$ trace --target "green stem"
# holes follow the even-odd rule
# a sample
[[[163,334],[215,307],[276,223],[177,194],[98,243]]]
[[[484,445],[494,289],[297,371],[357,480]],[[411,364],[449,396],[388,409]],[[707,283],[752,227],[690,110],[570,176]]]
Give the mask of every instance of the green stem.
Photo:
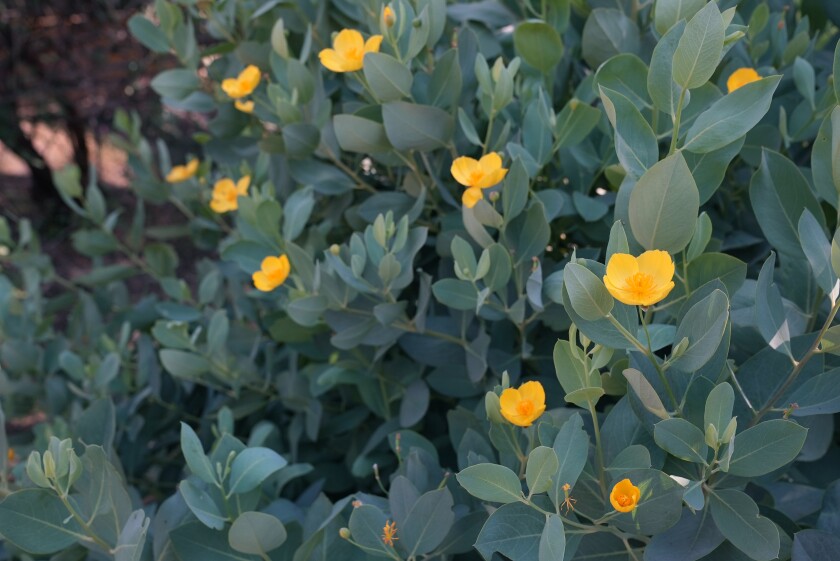
[[[600,430],[600,426],[596,410],[595,411],[594,403],[590,401],[588,404],[593,423],[596,445],[596,455],[598,466],[599,482],[603,497],[607,497],[607,489],[605,475],[605,464]]]
[[[491,110],[489,117],[487,129],[484,140],[483,145],[483,151],[482,155],[486,155],[488,153],[489,145],[490,141],[496,113],[495,110]]]
[[[774,408],[776,403],[787,391],[801,373],[807,363],[816,354],[820,342],[830,327],[836,315],[840,309],[840,298],[834,304],[817,336],[806,353],[795,365],[788,377],[783,383],[771,396],[765,404],[756,414],[750,423],[750,427],[756,425],[760,419]]]
[[[67,498],[67,496],[62,493],[57,493],[57,495],[70,514],[82,528],[89,537],[94,542],[106,552],[110,553],[112,548],[109,544],[102,539],[93,531],[89,525],[73,507]]]
[[[676,150],[680,130],[682,113],[685,96],[687,91],[684,87],[681,91],[678,102],[677,111],[675,116],[672,139],[668,155],[672,155]]]

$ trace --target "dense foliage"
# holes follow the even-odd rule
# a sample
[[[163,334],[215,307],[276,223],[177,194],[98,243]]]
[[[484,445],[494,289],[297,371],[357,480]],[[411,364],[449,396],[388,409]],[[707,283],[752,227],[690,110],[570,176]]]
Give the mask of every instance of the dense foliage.
[[[832,561],[840,550],[840,455],[834,417],[840,410],[840,280],[840,88],[834,0],[568,0],[519,1],[372,0],[156,0],[153,19],[137,14],[128,26],[151,51],[175,54],[181,67],[161,72],[151,84],[170,108],[193,114],[205,129],[193,137],[201,152],[173,162],[167,144],[142,137],[140,115],[119,113],[115,140],[129,153],[136,204],[121,210],[72,166],[54,174],[65,204],[79,218],[72,247],[91,261],[88,269],[68,278],[58,274],[28,221],[0,221],[0,420],[43,414],[33,432],[0,433],[0,559],[219,561],[342,559],[445,560]],[[148,226],[150,216],[174,210],[183,218],[165,226]]]

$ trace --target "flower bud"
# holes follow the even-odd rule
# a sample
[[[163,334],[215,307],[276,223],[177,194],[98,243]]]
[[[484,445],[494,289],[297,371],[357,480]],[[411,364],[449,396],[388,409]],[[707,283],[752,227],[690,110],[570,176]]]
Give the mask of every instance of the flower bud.
[[[710,447],[716,449],[718,446],[718,432],[713,423],[709,423],[706,428],[705,433],[705,443]]]
[[[500,198],[501,194],[497,191],[494,191],[489,194],[489,200],[493,203],[497,202]]]
[[[494,423],[504,423],[504,420],[501,414],[501,408],[499,396],[494,392],[488,391],[485,398],[485,407],[487,418]]]
[[[340,254],[340,250],[341,250],[340,246],[337,244],[332,244],[329,248],[330,253],[336,256]]]
[[[343,527],[339,529],[339,534],[341,538],[346,539],[344,540],[350,539],[351,535],[349,528],[345,527]]]
[[[720,439],[723,444],[728,444],[731,440],[734,435],[737,428],[737,418],[733,417],[729,423],[723,434]]]
[[[396,17],[393,9],[389,6],[385,6],[382,16],[385,26],[389,28],[393,27],[396,21]]]
[[[42,462],[40,453],[36,451],[30,454],[27,461],[25,470],[29,479],[39,487],[48,488],[51,486],[42,468]]]

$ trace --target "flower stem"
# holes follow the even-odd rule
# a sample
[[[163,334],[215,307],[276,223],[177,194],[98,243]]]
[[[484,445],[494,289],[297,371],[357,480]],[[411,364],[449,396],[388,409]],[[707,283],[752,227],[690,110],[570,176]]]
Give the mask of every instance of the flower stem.
[[[598,466],[599,482],[603,496],[606,498],[607,494],[607,489],[605,475],[605,465],[599,420],[593,402],[590,401],[588,404],[593,423],[596,446],[596,455]]]
[[[672,155],[676,150],[680,130],[682,113],[685,96],[687,90],[683,87],[681,90],[675,117],[671,144],[669,149],[668,156]]]

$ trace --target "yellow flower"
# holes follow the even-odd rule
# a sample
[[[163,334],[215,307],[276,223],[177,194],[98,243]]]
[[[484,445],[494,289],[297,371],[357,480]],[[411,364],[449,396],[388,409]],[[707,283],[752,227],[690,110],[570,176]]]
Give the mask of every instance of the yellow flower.
[[[727,81],[728,92],[731,93],[736,90],[747,84],[760,80],[761,76],[753,68],[745,67],[744,68],[740,68],[731,74]]]
[[[16,457],[16,453],[14,449],[10,447],[7,451],[7,460],[11,465],[11,463],[15,463]]]
[[[246,195],[250,184],[250,176],[244,176],[235,185],[232,179],[226,178],[220,179],[214,186],[211,203],[210,202],[211,209],[218,213],[222,213],[238,209],[238,197]]]
[[[623,479],[614,486],[610,495],[610,501],[615,510],[619,512],[625,513],[633,511],[636,507],[640,498],[640,489],[632,484],[629,479]]]
[[[484,156],[479,160],[464,156],[454,159],[450,171],[456,181],[467,188],[462,197],[463,204],[469,208],[473,208],[483,197],[482,190],[492,187],[503,180],[508,170],[502,167],[502,159],[498,153],[493,152]]]
[[[371,52],[378,52],[383,38],[381,35],[373,35],[365,42],[359,30],[344,29],[337,34],[333,41],[333,48],[327,48],[320,51],[319,58],[322,64],[331,71],[340,73],[356,71],[362,69],[365,54]]]
[[[395,14],[392,8],[386,5],[383,10],[383,15],[382,13],[383,20],[386,26],[390,28],[395,24],[396,18]]]
[[[396,537],[396,523],[392,522],[386,521],[383,531],[382,540],[386,545],[393,546],[393,541],[400,539]]]
[[[256,88],[260,82],[261,77],[261,73],[258,67],[254,65],[249,65],[235,78],[230,78],[223,80],[221,86],[223,90],[230,98],[239,99],[251,94]]]
[[[512,424],[523,427],[528,427],[538,418],[542,415],[546,408],[544,387],[537,381],[530,381],[521,385],[518,389],[510,388],[504,390],[500,397],[501,414]]]
[[[263,259],[260,270],[253,273],[252,278],[254,284],[257,289],[264,292],[269,292],[282,285],[286,280],[290,273],[290,263],[287,255],[282,254],[279,256],[269,256]]]
[[[178,165],[173,167],[166,176],[166,181],[170,183],[177,183],[185,181],[189,179],[195,175],[199,166],[199,159],[192,159],[185,165]]]
[[[637,258],[631,255],[617,253],[612,255],[606,268],[606,274],[603,278],[606,287],[612,296],[624,304],[646,306],[658,303],[666,297],[674,287],[673,277],[675,268],[673,260],[667,252],[659,250],[654,250],[645,252]]]
[[[255,104],[254,101],[246,101],[236,100],[234,103],[235,108],[240,111],[249,114],[253,112]]]

